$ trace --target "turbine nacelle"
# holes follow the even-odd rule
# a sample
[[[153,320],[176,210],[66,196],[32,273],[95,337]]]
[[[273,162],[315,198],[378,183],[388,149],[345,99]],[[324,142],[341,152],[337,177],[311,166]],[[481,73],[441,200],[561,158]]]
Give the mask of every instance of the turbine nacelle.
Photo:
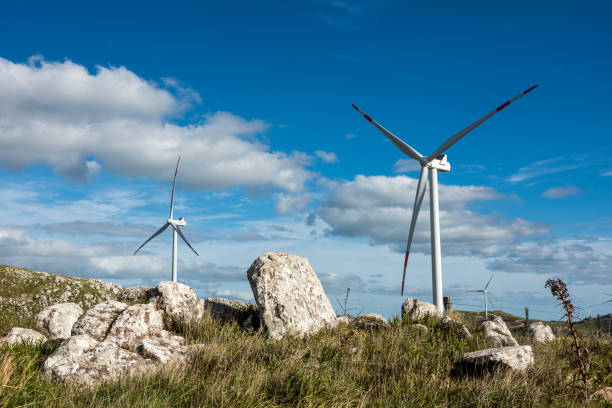
[[[183,226],[187,225],[187,223],[184,219],[184,217],[182,217],[177,220],[169,219],[168,218],[167,222],[175,226]]]
[[[451,166],[449,162],[447,160],[447,155],[444,154],[439,156],[425,164],[425,167],[430,168],[436,169],[440,172],[448,172],[451,170]]]

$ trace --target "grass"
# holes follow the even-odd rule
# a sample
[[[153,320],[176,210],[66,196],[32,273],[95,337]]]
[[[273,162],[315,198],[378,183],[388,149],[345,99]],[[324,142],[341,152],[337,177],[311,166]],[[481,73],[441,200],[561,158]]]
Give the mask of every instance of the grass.
[[[192,365],[182,370],[168,369],[139,378],[127,378],[118,383],[101,385],[92,389],[46,381],[39,376],[40,365],[51,351],[41,347],[20,345],[0,348],[0,408],[24,406],[33,407],[238,407],[380,407],[401,406],[414,407],[451,406],[455,407],[546,406],[570,407],[585,404],[584,395],[576,383],[567,353],[571,344],[567,339],[560,339],[547,345],[534,345],[535,364],[524,374],[507,371],[500,371],[480,377],[452,377],[451,370],[464,352],[489,347],[487,342],[477,331],[472,341],[468,342],[436,332],[423,333],[412,329],[410,322],[394,319],[389,329],[377,331],[353,330],[342,326],[300,339],[287,339],[280,342],[264,338],[258,333],[247,333],[234,324],[218,324],[207,313],[199,325],[184,328],[183,332],[189,342],[206,344]],[[589,353],[592,387],[612,386],[612,343],[609,338],[583,337]],[[589,406],[605,406],[603,402],[591,400]],[[520,344],[528,344],[529,338],[518,338]]]

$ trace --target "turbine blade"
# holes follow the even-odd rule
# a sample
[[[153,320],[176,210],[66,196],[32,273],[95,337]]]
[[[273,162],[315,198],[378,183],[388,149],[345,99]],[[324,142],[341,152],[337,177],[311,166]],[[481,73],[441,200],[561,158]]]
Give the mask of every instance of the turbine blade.
[[[180,155],[179,155],[176,166],[175,171],[172,189],[171,200],[170,219],[173,219],[173,205],[175,188],[175,184],[177,175],[178,167],[180,160]]]
[[[176,230],[178,234],[188,246],[198,257],[199,255],[191,245],[186,239],[179,227],[177,226],[172,225],[172,227]]]
[[[158,235],[162,233],[169,225],[169,223],[166,223],[160,228],[149,238],[133,253],[133,255],[137,255],[135,254],[146,244]]]
[[[403,297],[405,279],[406,271],[409,255],[411,244],[413,237],[418,215],[423,198],[426,190],[427,170],[424,166],[422,166],[416,192],[411,221],[408,239],[407,242],[403,272],[401,294]]]
[[[494,304],[491,297],[487,294],[487,295],[486,297],[491,305],[494,306]]]
[[[391,142],[403,152],[407,155],[420,162],[423,163],[424,156],[417,151],[406,143],[379,124],[353,104],[353,108],[363,115],[366,119],[382,132]]]
[[[466,290],[466,292],[477,292],[481,293],[485,291],[483,290]]]
[[[436,151],[427,157],[427,161],[430,161],[443,153],[467,134],[473,130],[478,126],[510,104],[526,94],[537,87],[539,85],[534,85],[513,98],[507,101],[480,119],[474,122],[470,125],[457,133],[444,142]]]
[[[491,276],[484,288],[486,290],[488,287],[494,275],[495,274],[491,274]]]

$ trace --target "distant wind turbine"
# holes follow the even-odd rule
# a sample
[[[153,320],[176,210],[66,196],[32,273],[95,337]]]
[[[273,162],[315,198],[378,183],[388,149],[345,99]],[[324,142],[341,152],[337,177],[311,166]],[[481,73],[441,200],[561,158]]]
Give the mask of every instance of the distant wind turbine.
[[[418,161],[421,166],[421,170],[415,198],[405,256],[401,292],[403,296],[406,271],[411,243],[420,207],[425,193],[427,176],[426,168],[430,177],[430,215],[431,237],[432,279],[433,302],[442,313],[443,311],[440,233],[439,220],[438,187],[437,171],[446,172],[450,171],[450,165],[444,152],[466,135],[499,111],[537,87],[539,85],[535,85],[499,106],[488,114],[454,135],[447,140],[429,156],[424,156],[375,121],[354,105],[351,105],[377,128],[397,147],[408,156]]]
[[[484,300],[485,314],[485,320],[488,320],[488,311],[487,302],[490,302],[493,306],[493,302],[492,302],[490,297],[488,294],[487,289],[494,275],[493,273],[484,288],[485,289],[477,290],[469,290],[466,292],[474,292],[483,293]]]
[[[171,225],[173,232],[172,266],[172,281],[177,283],[177,260],[178,262],[177,253],[177,235],[179,235],[192,251],[198,256],[199,255],[186,239],[181,230],[180,227],[187,224],[183,216],[176,220],[173,217],[173,207],[175,187],[176,180],[180,159],[179,155],[175,171],[171,197],[171,205],[169,218],[166,223],[141,245],[133,254],[134,255],[150,241],[163,232]]]

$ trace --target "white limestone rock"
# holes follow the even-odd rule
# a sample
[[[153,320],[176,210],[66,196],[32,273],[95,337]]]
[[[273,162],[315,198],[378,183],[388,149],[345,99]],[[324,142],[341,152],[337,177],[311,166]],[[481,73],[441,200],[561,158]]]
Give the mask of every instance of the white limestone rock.
[[[50,340],[70,338],[73,325],[83,313],[82,307],[74,303],[61,303],[44,308],[40,313],[35,316],[36,325],[40,332],[47,336]]]
[[[491,344],[495,347],[499,347],[518,346],[518,342],[514,338],[501,317],[497,316],[494,316],[493,320],[485,321],[481,325],[483,330],[486,337],[490,338]]]
[[[190,351],[189,347],[184,345],[184,341],[183,337],[174,335],[164,330],[158,337],[146,338],[144,339],[137,349],[140,354],[147,359],[151,359],[162,364],[175,363],[180,364],[184,364],[188,362],[189,352]]]
[[[158,306],[174,324],[181,325],[188,324],[201,319],[204,311],[202,302],[198,301],[195,291],[189,286],[176,282],[160,282],[157,287],[158,296],[157,301]]]
[[[401,312],[402,318],[407,315],[413,322],[417,322],[422,320],[429,315],[433,317],[438,318],[442,317],[442,314],[436,306],[430,303],[422,302],[415,298],[407,298],[402,304],[401,308]]]
[[[98,304],[79,317],[72,329],[72,335],[88,335],[99,341],[103,341],[112,323],[113,323],[120,313],[127,309],[128,305],[124,303],[112,300],[109,300]]]
[[[376,314],[366,314],[364,315],[360,315],[354,318],[350,323],[350,327],[357,328],[365,330],[374,330],[388,328],[389,325],[386,319],[382,315]]]
[[[105,339],[113,341],[119,346],[130,350],[134,350],[141,344],[143,339],[147,337],[154,337],[160,335],[163,329],[163,318],[162,313],[151,304],[137,304],[128,307],[118,316],[112,325]]]
[[[555,335],[553,333],[552,328],[548,325],[546,325],[541,322],[535,322],[530,324],[528,328],[528,332],[533,342],[544,343],[551,341],[555,339]]]
[[[47,340],[46,336],[34,330],[25,328],[13,327],[6,336],[0,339],[0,343],[5,343],[10,346],[11,345],[22,343],[34,344],[38,344],[43,343]]]
[[[504,367],[519,371],[523,371],[535,362],[531,346],[526,346],[515,346],[496,348],[492,348],[464,354],[462,363],[466,369],[479,371],[484,370],[494,370],[501,367]]]
[[[329,300],[325,294],[318,278],[309,264],[307,259],[286,253],[280,252],[270,252],[262,255],[255,260],[247,272],[247,276],[256,301],[260,319],[266,330],[267,335],[274,339],[279,340],[287,336],[300,336],[317,331],[326,326],[336,326],[337,318]]]

